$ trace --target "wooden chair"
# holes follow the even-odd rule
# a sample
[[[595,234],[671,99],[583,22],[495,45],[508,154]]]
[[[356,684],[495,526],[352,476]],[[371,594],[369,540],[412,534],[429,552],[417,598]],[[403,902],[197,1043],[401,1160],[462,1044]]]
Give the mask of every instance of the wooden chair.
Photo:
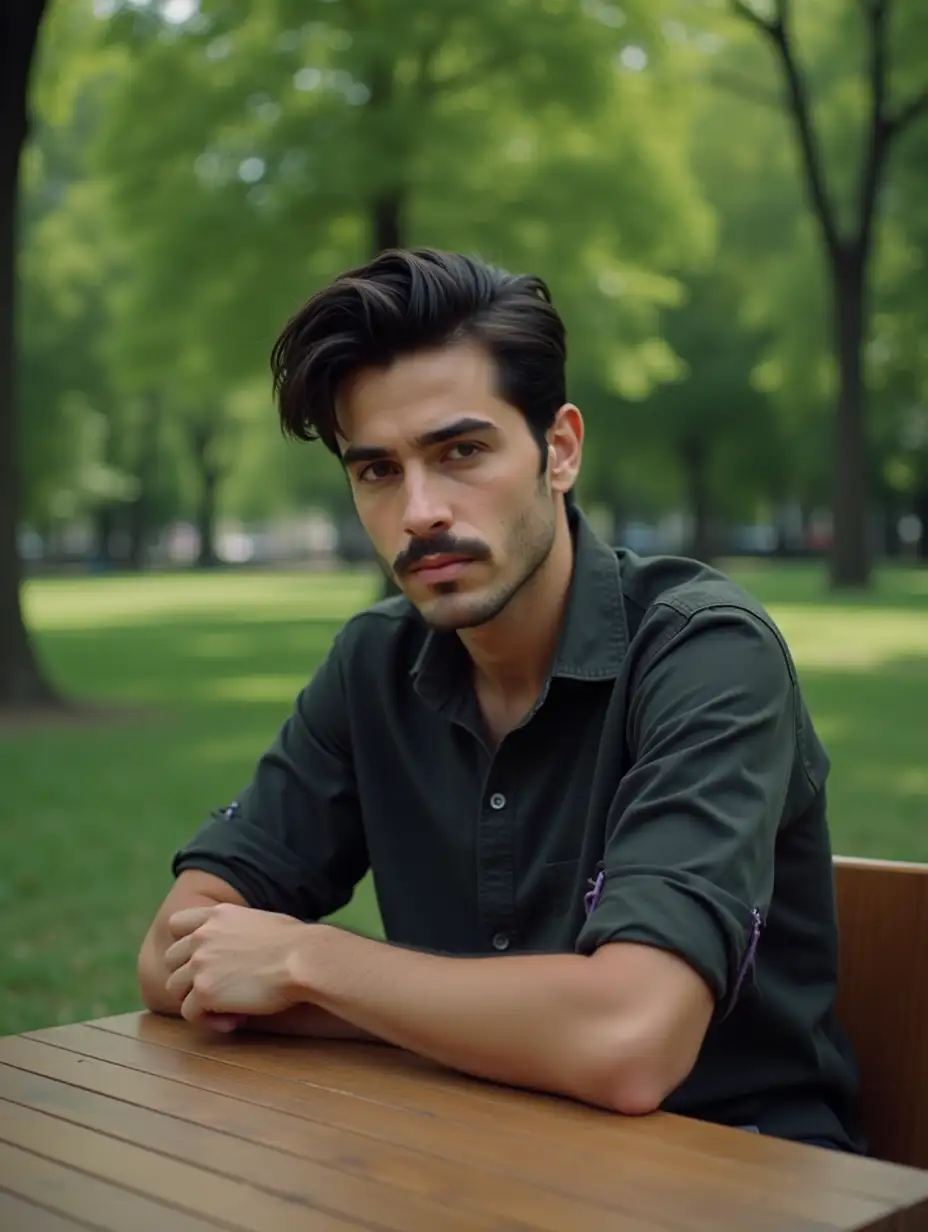
[[[856,1051],[861,1073],[861,1119],[872,1157],[928,1169],[928,865],[836,857],[834,861],[840,941],[838,1016]]]

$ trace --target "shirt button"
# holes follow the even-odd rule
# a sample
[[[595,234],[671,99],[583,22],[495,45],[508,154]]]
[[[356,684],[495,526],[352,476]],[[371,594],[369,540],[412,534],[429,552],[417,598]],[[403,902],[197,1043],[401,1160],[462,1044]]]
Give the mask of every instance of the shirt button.
[[[504,808],[506,804],[506,797],[501,793],[496,792],[490,798],[490,804],[492,809],[496,810],[500,810]]]
[[[496,950],[501,952],[507,950],[510,945],[510,938],[505,932],[497,932],[492,939],[492,945]]]

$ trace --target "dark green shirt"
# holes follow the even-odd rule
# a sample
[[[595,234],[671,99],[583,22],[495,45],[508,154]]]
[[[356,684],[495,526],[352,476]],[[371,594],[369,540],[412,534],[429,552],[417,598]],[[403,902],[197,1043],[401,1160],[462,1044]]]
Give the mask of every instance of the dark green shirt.
[[[837,964],[834,887],[825,801],[828,762],[804,705],[790,653],[770,617],[749,595],[711,568],[675,557],[648,558],[606,546],[577,512],[571,515],[576,548],[570,598],[555,657],[540,698],[526,719],[494,749],[483,728],[469,673],[470,661],[456,634],[431,632],[404,597],[387,600],[349,619],[235,805],[216,813],[174,861],[175,872],[194,867],[217,874],[257,907],[317,920],[343,906],[370,867],[388,940],[448,955],[590,952],[614,940],[646,943],[678,953],[706,979],[718,1004],[696,1067],[664,1104],[667,1110],[791,1138],[824,1138],[844,1147],[856,1145],[851,1113],[857,1073],[833,1014]]]

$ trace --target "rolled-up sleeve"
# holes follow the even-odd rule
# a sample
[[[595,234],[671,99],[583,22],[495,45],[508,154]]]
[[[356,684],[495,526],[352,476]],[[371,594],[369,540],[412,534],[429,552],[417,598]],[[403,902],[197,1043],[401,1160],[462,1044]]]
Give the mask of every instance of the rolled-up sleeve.
[[[690,614],[673,612],[640,668],[628,714],[629,768],[622,778],[608,815],[601,892],[578,938],[577,950],[587,954],[610,942],[626,941],[649,944],[677,953],[703,977],[714,994],[718,1013],[728,1009],[759,939],[773,890],[775,845],[796,758],[796,687],[790,662],[775,631],[748,609],[713,607]]]
[[[251,781],[232,804],[216,811],[172,861],[175,876],[188,869],[204,870],[221,878],[239,892],[250,906],[316,921],[349,902],[355,886],[367,871],[368,860],[350,747],[339,638],[301,694],[274,741],[259,760]]]

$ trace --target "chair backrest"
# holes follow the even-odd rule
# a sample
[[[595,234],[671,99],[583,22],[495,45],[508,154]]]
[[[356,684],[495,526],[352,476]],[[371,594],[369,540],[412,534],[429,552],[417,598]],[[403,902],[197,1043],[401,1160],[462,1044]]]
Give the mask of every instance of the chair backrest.
[[[834,860],[840,947],[838,1016],[856,1052],[861,1072],[861,1121],[873,1157],[928,1169],[928,864],[912,864],[838,857]]]

